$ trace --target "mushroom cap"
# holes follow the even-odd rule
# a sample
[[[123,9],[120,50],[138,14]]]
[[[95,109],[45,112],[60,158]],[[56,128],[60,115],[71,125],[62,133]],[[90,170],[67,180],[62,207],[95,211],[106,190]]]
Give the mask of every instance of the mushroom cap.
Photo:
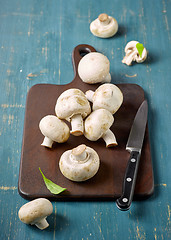
[[[73,181],[82,182],[80,181],[85,181],[93,177],[97,172],[99,168],[100,164],[100,160],[98,155],[96,151],[93,149],[89,147],[84,145],[85,146],[86,156],[85,160],[78,160],[78,161],[73,158],[73,148],[72,150],[68,150],[62,154],[59,162],[59,166],[60,170],[65,177]],[[81,145],[76,148],[82,147],[82,145]]]
[[[116,19],[111,16],[107,16],[109,15],[103,13],[98,16],[98,18],[91,22],[90,26],[90,30],[92,33],[94,35],[101,38],[108,38],[113,36],[117,33],[118,29],[118,24],[116,20]],[[106,24],[103,23],[106,22]]]
[[[44,117],[43,117],[40,122],[39,125],[40,130],[44,136],[49,138],[54,141],[60,143],[66,142],[68,140],[70,133],[69,127],[68,127],[66,123],[61,120],[57,117],[52,115],[48,115]]]
[[[86,118],[85,123],[85,130],[84,134],[86,138],[92,141],[96,141],[100,138],[101,138],[104,133],[111,127],[114,121],[114,117],[113,116],[108,110],[104,109],[98,109],[94,111]]]
[[[34,224],[38,222],[40,220],[48,216],[52,213],[53,209],[52,203],[47,199],[43,198],[39,198],[34,200],[33,200],[25,204],[20,208],[18,213],[19,219],[23,222],[27,224]]]
[[[110,63],[107,57],[100,53],[96,52],[92,52],[87,54],[80,60],[78,67],[78,73],[83,82],[93,84],[105,81],[106,78],[109,73],[110,67]]]
[[[108,83],[104,84],[103,84],[97,88],[93,96],[93,110],[97,110],[98,109],[103,108],[109,111],[113,114],[119,109],[123,101],[123,95],[121,91],[116,85]]]
[[[91,112],[91,109],[90,104],[87,99],[84,93],[79,89],[72,88],[65,91],[61,94],[57,100],[55,108],[56,115],[61,119],[65,119],[68,121],[70,121],[71,117],[75,115],[76,114],[81,114],[83,119]]]

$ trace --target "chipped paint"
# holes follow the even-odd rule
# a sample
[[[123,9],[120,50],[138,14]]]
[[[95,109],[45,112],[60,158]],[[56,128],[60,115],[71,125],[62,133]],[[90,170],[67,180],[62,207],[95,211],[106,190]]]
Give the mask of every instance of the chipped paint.
[[[29,80],[33,80],[34,78],[42,75],[48,72],[48,69],[44,69],[39,72],[31,73],[30,72],[27,76],[28,81]]]
[[[12,190],[16,190],[18,188],[14,186],[10,187],[4,186],[0,186],[0,190],[5,190],[3,191]]]
[[[30,81],[30,79],[38,76],[39,74],[34,73],[30,73],[27,75],[27,79],[29,79]]]
[[[8,114],[10,115],[4,114],[3,113],[2,120],[3,118],[3,123],[4,123],[8,122],[8,125],[11,125],[13,123],[14,119],[14,115]]]
[[[137,74],[131,75],[125,74],[126,77],[132,78],[137,77]]]
[[[1,107],[5,109],[8,108],[26,108],[21,104],[1,104]]]
[[[167,206],[168,210],[168,223],[170,224],[171,223],[170,219],[171,213],[170,205]]]
[[[156,233],[157,229],[155,227],[154,230],[154,240],[157,240],[157,234]]]
[[[97,212],[95,217],[94,215],[93,217],[96,223],[99,230],[100,234],[103,240],[104,239],[105,239],[102,232],[101,225],[101,223],[99,226],[99,224],[96,217],[97,216]],[[100,224],[101,222],[101,213],[100,215]]]
[[[56,230],[56,221],[57,209],[55,205],[55,212],[54,217],[55,215],[54,220],[54,226],[53,239],[55,240]]]
[[[136,239],[141,240],[145,240],[146,238],[146,234],[142,227],[137,226],[136,229],[136,234],[137,232]]]
[[[170,41],[171,40],[170,31],[169,24],[167,16],[166,5],[165,0],[162,0],[163,10],[164,11],[162,11],[164,16],[162,17],[164,17],[164,21],[167,33],[168,33],[168,37]]]
[[[48,56],[47,57],[48,50],[47,45],[46,47],[42,47],[42,53],[45,57],[45,58],[47,62]]]
[[[60,71],[61,67],[61,43],[62,29],[61,31],[62,27],[62,19],[60,16],[59,27],[60,28],[59,35],[59,59],[58,57],[59,61],[59,65],[58,76],[58,84],[60,84],[61,74],[61,69]]]
[[[163,186],[163,187],[167,187],[167,184],[163,183],[159,184],[155,184],[154,187]]]

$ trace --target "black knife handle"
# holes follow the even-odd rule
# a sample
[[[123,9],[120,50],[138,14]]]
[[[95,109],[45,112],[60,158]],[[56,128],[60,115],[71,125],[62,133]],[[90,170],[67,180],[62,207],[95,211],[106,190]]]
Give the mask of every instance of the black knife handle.
[[[122,194],[120,198],[116,200],[116,204],[119,209],[121,210],[125,210],[125,211],[129,209],[132,201],[135,187],[136,180],[138,169],[139,161],[140,157],[140,153],[137,151],[132,151],[130,155],[130,156],[127,167],[126,172],[124,177]]]

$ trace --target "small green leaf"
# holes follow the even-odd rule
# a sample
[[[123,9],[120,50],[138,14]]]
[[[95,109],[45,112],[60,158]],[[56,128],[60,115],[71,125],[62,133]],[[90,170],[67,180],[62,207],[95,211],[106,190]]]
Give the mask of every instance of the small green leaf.
[[[46,178],[40,168],[39,166],[39,170],[42,175],[44,182],[49,191],[54,194],[58,194],[66,190],[66,188],[63,188],[58,185],[57,185],[50,180]]]
[[[140,56],[141,57],[142,57],[142,53],[144,48],[143,44],[139,43],[138,44],[137,42],[136,47]]]

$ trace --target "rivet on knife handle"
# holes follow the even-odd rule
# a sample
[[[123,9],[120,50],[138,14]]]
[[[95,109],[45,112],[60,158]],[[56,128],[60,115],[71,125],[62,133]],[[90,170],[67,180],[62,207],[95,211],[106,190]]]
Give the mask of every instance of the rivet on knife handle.
[[[130,157],[129,161],[128,162],[127,171],[126,171],[123,183],[123,189],[122,196],[118,199],[116,201],[117,207],[121,210],[128,210],[130,207],[133,197],[135,186],[138,169],[140,154],[140,153],[136,151],[132,151]]]

